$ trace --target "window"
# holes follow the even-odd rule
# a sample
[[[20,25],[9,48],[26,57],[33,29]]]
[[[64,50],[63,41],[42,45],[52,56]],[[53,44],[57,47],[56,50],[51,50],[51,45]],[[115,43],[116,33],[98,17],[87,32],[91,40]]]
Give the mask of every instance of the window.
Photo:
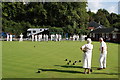
[[[42,29],[39,30],[42,31]]]
[[[95,33],[93,33],[93,37],[95,37]]]
[[[31,31],[28,31],[28,33],[31,33]]]
[[[116,33],[113,33],[113,37],[112,35],[113,39],[114,39],[118,38],[117,37]]]
[[[96,39],[100,38],[97,36],[100,34],[96,34]]]
[[[36,33],[36,31],[33,31],[33,33]]]
[[[106,38],[109,38],[109,33],[106,33]]]
[[[102,32],[102,37],[105,38],[105,34],[103,33]]]
[[[92,33],[90,33],[90,37],[92,37]]]

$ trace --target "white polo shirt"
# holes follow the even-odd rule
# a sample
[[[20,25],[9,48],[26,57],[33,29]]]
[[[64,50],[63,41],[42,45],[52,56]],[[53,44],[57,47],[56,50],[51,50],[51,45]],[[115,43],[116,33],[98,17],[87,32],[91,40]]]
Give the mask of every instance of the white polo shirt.
[[[23,38],[23,35],[21,33],[20,38]]]
[[[105,42],[103,41],[102,40],[100,47],[101,52],[102,50],[102,46],[103,48],[103,52],[106,51],[107,51],[107,46]]]
[[[84,49],[85,47],[86,51],[87,52],[92,52],[93,46],[92,44],[86,44],[82,46],[82,49]]]

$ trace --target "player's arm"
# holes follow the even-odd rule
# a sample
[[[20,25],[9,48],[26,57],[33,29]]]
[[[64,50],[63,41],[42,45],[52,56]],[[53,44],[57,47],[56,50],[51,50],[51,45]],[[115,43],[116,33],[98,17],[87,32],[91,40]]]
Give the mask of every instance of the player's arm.
[[[86,50],[85,47],[86,49],[85,45],[80,48],[85,54]]]
[[[84,50],[82,49],[84,48],[80,47],[81,50]]]
[[[86,49],[81,47],[80,49],[84,52],[87,52],[84,50]]]
[[[101,48],[101,53],[103,53],[104,47]]]
[[[85,45],[84,44],[83,46],[79,48],[83,51],[85,47]]]

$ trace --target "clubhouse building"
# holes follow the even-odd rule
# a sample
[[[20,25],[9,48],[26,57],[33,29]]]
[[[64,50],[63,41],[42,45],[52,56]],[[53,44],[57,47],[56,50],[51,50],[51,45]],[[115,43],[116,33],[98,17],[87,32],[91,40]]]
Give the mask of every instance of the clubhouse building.
[[[106,28],[102,26],[101,28],[99,24],[98,23],[98,27],[94,27],[93,31],[92,29],[91,31],[87,37],[88,37],[95,41],[98,41],[101,36],[105,41],[113,42],[120,43],[120,30],[117,28],[115,28],[111,27],[113,28],[109,27],[111,28]],[[94,23],[94,22],[93,21],[93,23]],[[92,25],[92,27],[93,27],[93,26]],[[89,28],[89,27],[88,26],[88,28]]]

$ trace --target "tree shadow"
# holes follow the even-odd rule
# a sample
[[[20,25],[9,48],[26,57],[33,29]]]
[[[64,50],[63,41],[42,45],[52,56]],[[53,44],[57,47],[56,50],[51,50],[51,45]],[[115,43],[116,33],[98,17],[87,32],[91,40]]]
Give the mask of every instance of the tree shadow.
[[[53,65],[56,66],[67,68],[84,68],[81,66],[77,66],[65,65]]]
[[[120,75],[120,73],[97,73],[93,72],[92,74],[101,74],[112,75]]]
[[[58,72],[71,73],[79,73],[83,74],[83,72],[70,70],[64,70],[52,69],[43,69],[39,68],[38,71],[39,71],[39,70],[44,72],[45,71],[51,71]],[[90,74],[99,74],[112,75],[120,75],[120,73],[99,73],[93,72]],[[39,73],[39,72],[35,72],[38,73]]]
[[[97,70],[98,67],[92,67],[91,66],[92,70]]]
[[[82,66],[78,66],[66,65],[53,65],[56,66],[67,68],[84,68]],[[98,67],[92,67],[93,70],[97,70]]]
[[[99,67],[93,67],[91,68],[97,69]]]
[[[58,72],[71,73],[83,73],[79,71],[77,71],[65,70],[52,69],[39,69],[37,70],[46,71],[51,71]]]

